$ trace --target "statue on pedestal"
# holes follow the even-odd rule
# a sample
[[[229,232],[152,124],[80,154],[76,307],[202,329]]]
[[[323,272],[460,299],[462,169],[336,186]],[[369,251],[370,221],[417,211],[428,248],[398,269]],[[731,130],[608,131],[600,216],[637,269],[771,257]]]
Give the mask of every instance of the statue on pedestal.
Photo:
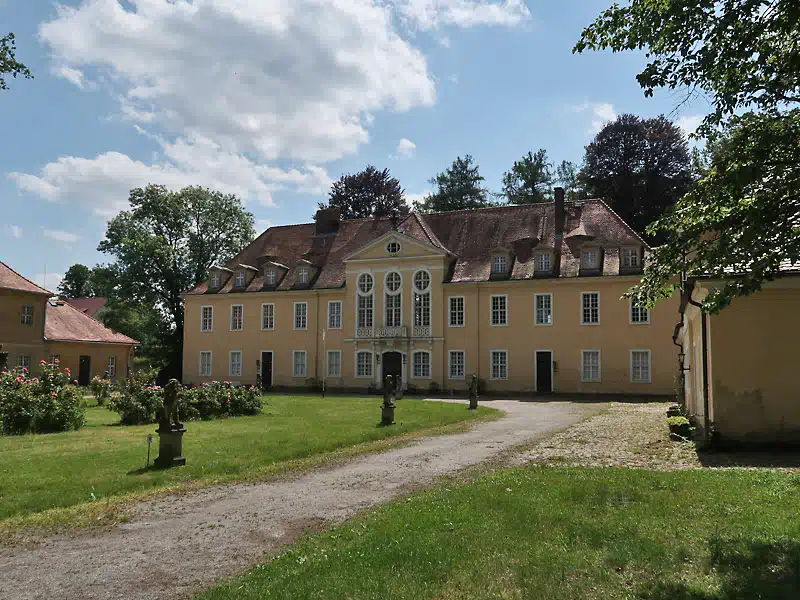
[[[158,467],[167,467],[185,465],[186,459],[182,455],[182,437],[186,430],[179,420],[178,409],[178,395],[180,391],[180,383],[175,379],[171,379],[164,389],[164,404],[163,411],[158,420],[159,427],[156,431],[159,435],[159,455],[153,463]]]
[[[394,424],[394,417],[396,390],[396,385],[395,378],[391,375],[387,375],[384,380],[384,401],[382,405],[382,418],[381,425],[389,425]]]
[[[469,409],[473,410],[478,408],[478,397],[479,381],[477,375],[473,375],[471,381],[469,390],[470,396],[470,400]]]

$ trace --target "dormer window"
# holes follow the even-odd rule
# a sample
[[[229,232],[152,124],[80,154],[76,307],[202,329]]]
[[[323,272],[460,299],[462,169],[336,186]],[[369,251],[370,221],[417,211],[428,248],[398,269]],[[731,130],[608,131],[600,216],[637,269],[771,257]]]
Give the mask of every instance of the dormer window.
[[[391,241],[386,245],[386,250],[388,253],[393,255],[399,253],[401,248],[400,244],[396,241]]]
[[[210,288],[215,289],[219,288],[220,283],[219,276],[218,274],[214,273],[213,273],[210,278]]]
[[[298,269],[297,283],[302,284],[307,284],[309,281],[309,277],[310,273],[309,269],[305,267],[302,267]]]
[[[492,274],[503,274],[507,272],[507,257],[504,255],[495,255],[492,260],[492,266],[491,270]]]
[[[599,248],[591,248],[589,249],[584,249],[582,253],[581,265],[582,269],[589,270],[594,270],[599,269]]]
[[[623,248],[622,253],[622,264],[624,268],[638,268],[640,265],[640,259],[639,248],[633,247],[629,247],[627,248]]]
[[[237,288],[240,288],[245,287],[246,280],[246,276],[244,271],[237,271],[236,273],[235,280],[235,284]]]
[[[551,270],[551,257],[549,253],[540,252],[536,254],[535,259],[535,273],[549,273]]]
[[[265,271],[264,280],[266,286],[272,286],[276,285],[277,275],[275,269],[270,268]]]

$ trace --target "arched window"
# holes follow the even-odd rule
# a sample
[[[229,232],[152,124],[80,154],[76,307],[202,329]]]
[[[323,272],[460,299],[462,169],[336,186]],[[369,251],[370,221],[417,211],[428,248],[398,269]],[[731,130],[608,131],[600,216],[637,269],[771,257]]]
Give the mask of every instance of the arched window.
[[[425,271],[417,271],[414,275],[413,281],[414,285],[414,327],[429,327],[431,324],[431,306],[430,287],[431,279],[429,274]]]
[[[364,273],[359,276],[357,285],[358,307],[357,327],[373,327],[373,309],[374,305],[373,296],[374,280],[370,274]]]
[[[356,354],[356,377],[365,378],[371,378],[373,374],[373,354],[369,351],[358,351]]]
[[[399,327],[402,323],[402,279],[400,274],[396,272],[391,272],[386,275],[385,284],[385,325],[388,327]]]

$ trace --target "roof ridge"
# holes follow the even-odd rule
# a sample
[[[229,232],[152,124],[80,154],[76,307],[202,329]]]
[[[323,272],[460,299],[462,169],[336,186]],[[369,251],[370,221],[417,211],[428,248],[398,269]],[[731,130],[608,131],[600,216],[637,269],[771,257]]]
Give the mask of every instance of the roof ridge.
[[[106,326],[103,322],[84,312],[72,305],[68,302],[60,300],[56,300],[62,304],[55,306],[66,306],[80,315],[84,317],[88,318],[92,320],[98,324],[103,328],[111,333],[125,337],[129,340],[136,343],[141,343],[133,338]]]
[[[590,200],[601,203],[617,220],[643,243],[645,247],[649,250],[650,246],[632,227],[613,210],[610,205],[600,198],[595,198]]]
[[[37,284],[23,275],[18,272],[5,262],[0,261],[0,263],[7,268],[13,273],[29,283],[33,285],[53,297],[54,293],[50,291]]]
[[[435,233],[425,221],[423,216],[415,212],[413,213],[420,224],[421,227],[428,237],[431,243],[432,244],[452,254],[444,245]]]

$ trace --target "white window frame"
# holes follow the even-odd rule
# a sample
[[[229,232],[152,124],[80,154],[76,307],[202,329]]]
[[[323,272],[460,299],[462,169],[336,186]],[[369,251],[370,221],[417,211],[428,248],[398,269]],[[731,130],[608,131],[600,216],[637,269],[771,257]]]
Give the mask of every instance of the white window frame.
[[[310,269],[306,267],[300,267],[298,269],[297,282],[301,284],[308,284],[310,279]]]
[[[419,380],[427,380],[432,379],[432,352],[428,350],[415,350],[412,352],[411,371],[412,379]],[[423,354],[427,355],[427,375],[416,375],[416,357]],[[420,366],[425,367],[424,362]]]
[[[210,284],[211,289],[216,289],[220,287],[220,279],[219,274],[215,273],[213,273],[210,277],[209,286]]]
[[[536,273],[548,273],[552,272],[552,257],[550,252],[537,252],[534,259],[535,261],[534,268]],[[547,269],[540,268],[540,259],[546,259],[547,263]]]
[[[292,378],[306,378],[308,371],[308,358],[306,350],[294,350],[292,353]],[[303,364],[302,362],[303,372],[299,373],[297,368],[298,366],[297,357],[301,355],[303,356]]]
[[[602,354],[600,349],[582,349],[580,357],[580,370],[581,382],[586,383],[600,383],[602,380]],[[590,378],[586,378],[586,374],[584,368],[585,365],[584,360],[584,356],[590,353],[597,353],[597,379]]]
[[[17,358],[17,368],[24,368],[30,371],[31,363],[31,355],[26,355],[20,354]]]
[[[580,325],[599,325],[601,321],[600,322],[601,308],[601,304],[600,293],[597,291],[590,291],[586,292],[581,292],[580,311]],[[584,297],[594,294],[597,296],[597,321],[584,321]]]
[[[116,356],[108,356],[107,367],[106,372],[109,377],[116,377]]]
[[[628,246],[622,248],[622,267],[632,269],[641,267],[641,252],[640,248]],[[628,257],[633,257],[635,260],[635,264],[626,264]]]
[[[492,327],[507,327],[509,321],[508,298],[508,294],[496,294],[490,296],[489,311],[489,325]],[[494,321],[494,298],[504,298],[504,321],[496,323]]]
[[[413,273],[412,280],[413,322],[414,327],[431,327],[433,319],[432,316],[433,312],[432,299],[432,285],[433,279],[429,270],[425,269],[418,269]],[[426,273],[428,282],[426,287],[421,289],[417,285],[417,275],[421,273]],[[427,297],[428,309],[426,314],[425,307],[425,300],[421,300],[419,308],[417,302],[417,295],[421,298]],[[427,324],[425,318],[427,315]]]
[[[553,293],[536,293],[534,296],[534,326],[552,326],[554,321],[553,297]],[[541,297],[549,297],[549,315],[550,319],[549,322],[539,322],[539,314],[538,299]]]
[[[242,377],[243,371],[243,354],[241,350],[230,350],[229,353],[229,364],[228,375],[231,377]],[[235,353],[239,355],[238,369],[238,373],[234,372],[234,368],[233,357]]]
[[[341,378],[342,366],[342,354],[341,350],[328,350],[326,356],[327,360],[326,365],[326,369],[327,377]],[[337,362],[338,370],[336,373],[331,372],[331,355],[338,355],[338,364]]]
[[[489,352],[489,370],[490,380],[497,381],[504,381],[508,380],[509,370],[509,352],[505,349],[491,349]],[[505,358],[505,376],[495,377],[494,368],[494,360],[495,354],[504,354]]]
[[[230,319],[229,323],[230,327],[230,331],[244,331],[244,309],[243,304],[232,304],[230,311]],[[239,326],[238,328],[234,328],[234,309],[238,307],[241,309],[241,315]]]
[[[273,331],[275,328],[275,303],[262,303],[261,306],[261,331]],[[271,307],[271,314],[269,317],[271,320],[271,327],[265,327],[265,323],[266,311],[267,307]]]
[[[454,328],[461,328],[465,327],[466,319],[466,312],[465,308],[466,304],[465,300],[465,296],[450,296],[448,299],[448,326]],[[461,300],[460,314],[461,318],[461,323],[453,324],[453,316],[459,314],[457,309],[454,313],[453,300]]]
[[[645,325],[650,324],[650,309],[637,307],[634,303],[632,299],[629,299],[629,324],[634,325]],[[638,310],[641,318],[642,311],[644,311],[646,315],[646,320],[634,320],[634,309]]]
[[[581,254],[581,269],[590,270],[599,270],[601,265],[600,264],[600,247],[590,247],[582,249]],[[593,266],[587,265],[586,257],[590,255],[594,255],[595,259],[595,263]]]
[[[375,324],[375,278],[373,274],[368,272],[361,272],[356,279],[356,320],[355,318],[356,331],[360,328],[373,328]],[[368,292],[361,291],[361,279],[366,276],[371,279],[371,286]],[[362,298],[364,298],[365,307],[361,309]],[[364,319],[362,322],[362,310]],[[368,308],[366,304],[370,305]]]
[[[213,305],[202,305],[200,313],[200,332],[213,332],[214,314]],[[205,323],[205,319],[204,314],[205,309],[210,309],[210,317],[209,322],[210,326],[208,328],[204,328]]]
[[[457,349],[452,349],[448,351],[448,380],[465,380],[466,368],[466,354],[465,350]],[[461,368],[462,372],[461,375],[453,375],[453,365],[454,367],[453,358],[453,354],[460,354],[462,359]]]
[[[293,315],[293,326],[294,330],[308,330],[308,302],[294,302]],[[298,314],[298,309],[300,306],[304,306],[304,314]],[[301,324],[302,325],[298,326],[298,316],[301,320]]]
[[[374,365],[375,361],[374,354],[371,350],[361,349],[355,350],[354,371],[355,377],[359,379],[373,379],[374,375]],[[358,359],[360,354],[367,354],[370,356],[369,365],[369,374],[359,375],[359,364]]]
[[[504,254],[493,254],[492,257],[491,270],[491,274],[506,274],[508,271],[508,257]],[[503,269],[498,268],[499,264]]]
[[[269,268],[265,270],[264,281],[266,286],[275,286],[277,283],[277,271],[273,268]]]
[[[200,377],[211,377],[213,373],[213,355],[212,351],[208,350],[201,350],[199,353],[199,363],[198,372]],[[203,356],[208,354],[208,373],[204,372],[203,367]]]
[[[60,364],[60,354],[50,354],[50,359],[49,364],[55,364],[56,361],[59,361]]]
[[[386,244],[385,248],[387,253],[391,255],[395,255],[400,252],[402,247],[400,243],[396,240],[391,240]],[[396,250],[389,249],[394,245],[396,246]]]
[[[342,329],[342,312],[343,304],[341,300],[329,300],[328,303],[328,320],[327,318],[328,329]],[[335,315],[332,311],[332,305],[338,305],[338,315]],[[333,324],[332,317],[338,316],[338,324]]]
[[[235,288],[242,288],[246,287],[247,283],[247,277],[245,271],[241,270],[236,272],[235,277]],[[241,284],[240,282],[241,279]]]
[[[652,383],[652,355],[650,349],[631,349],[629,353],[629,377],[631,383],[640,384],[648,384]],[[647,379],[634,379],[634,353],[646,353],[647,359]]]
[[[402,274],[398,271],[393,270],[386,273],[384,277],[384,324],[388,327],[402,327],[403,323],[403,279]],[[399,322],[389,325],[389,318],[388,297],[399,298]],[[399,277],[400,284],[396,291],[391,291],[388,286],[388,282],[389,276],[395,274]]]
[[[27,326],[33,326],[34,320],[34,305],[27,304],[22,306],[21,320],[21,324]]]

